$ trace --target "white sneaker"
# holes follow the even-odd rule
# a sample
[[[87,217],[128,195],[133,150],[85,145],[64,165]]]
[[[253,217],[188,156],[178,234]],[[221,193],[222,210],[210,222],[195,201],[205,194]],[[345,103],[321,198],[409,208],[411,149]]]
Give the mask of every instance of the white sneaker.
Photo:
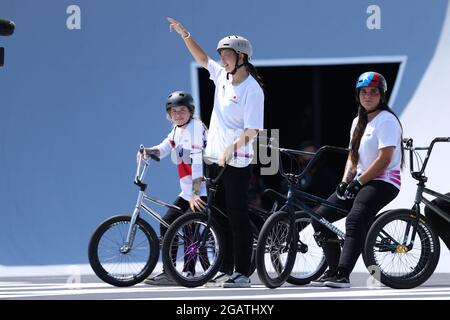
[[[241,273],[235,272],[229,279],[222,283],[222,287],[225,288],[246,288],[251,287],[251,282],[249,278],[249,277],[242,275]]]
[[[222,287],[223,282],[224,282],[229,279],[229,277],[232,275],[222,272],[220,272],[212,279],[205,284],[205,287]]]
[[[182,275],[186,278],[193,278],[194,276],[194,274],[190,271],[184,271],[186,272],[182,272]]]

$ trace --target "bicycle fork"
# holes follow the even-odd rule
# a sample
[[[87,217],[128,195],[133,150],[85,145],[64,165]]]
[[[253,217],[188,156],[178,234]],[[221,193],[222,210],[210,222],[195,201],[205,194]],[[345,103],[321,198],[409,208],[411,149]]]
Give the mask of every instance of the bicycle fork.
[[[292,190],[288,190],[286,205],[289,218],[289,226],[286,240],[286,245],[288,250],[291,251],[296,251],[297,249],[298,244],[296,242],[294,245],[294,236],[293,238],[294,232],[297,232],[296,222],[295,211],[293,207],[293,205],[294,199]]]
[[[408,223],[406,228],[404,237],[403,242],[402,244],[407,251],[411,250],[413,248],[415,237],[416,236],[420,218],[420,204],[422,200],[423,190],[425,186],[424,186],[423,182],[419,182],[418,187],[415,198],[414,205],[412,209],[413,213],[415,214],[415,218],[413,222],[412,223]],[[408,237],[410,232],[411,226],[412,228],[412,233],[410,242],[407,245]]]
[[[211,209],[212,205],[217,189],[212,187],[209,187],[209,192],[206,210],[208,216],[207,223],[204,233],[203,233],[199,248],[203,248],[204,247],[206,243],[206,239],[210,229],[210,227],[212,220],[212,214],[213,214]]]
[[[133,245],[136,233],[137,226],[136,225],[136,220],[138,219],[143,200],[144,195],[144,191],[140,190],[142,191],[139,191],[138,198],[136,203],[135,208],[131,217],[130,224],[128,230],[126,239],[123,245],[121,246],[120,251],[122,253],[128,253],[131,248]]]
[[[412,249],[414,244],[415,237],[417,233],[417,229],[419,224],[420,216],[420,202],[421,201],[417,202],[417,197],[416,195],[415,205],[414,203],[413,209],[414,215],[415,213],[414,221],[411,222],[407,224],[404,236],[402,245],[406,251],[406,252]],[[412,228],[412,232],[410,241],[411,242],[407,243],[411,228]]]

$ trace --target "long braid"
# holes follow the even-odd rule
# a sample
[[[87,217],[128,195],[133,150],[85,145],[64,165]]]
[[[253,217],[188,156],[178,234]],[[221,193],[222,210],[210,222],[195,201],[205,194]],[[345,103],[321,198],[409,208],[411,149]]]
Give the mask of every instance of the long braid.
[[[354,166],[356,166],[358,162],[359,157],[359,153],[358,152],[361,140],[362,137],[368,122],[368,118],[366,110],[360,105],[359,104],[358,113],[358,121],[352,136],[350,154],[351,160]]]

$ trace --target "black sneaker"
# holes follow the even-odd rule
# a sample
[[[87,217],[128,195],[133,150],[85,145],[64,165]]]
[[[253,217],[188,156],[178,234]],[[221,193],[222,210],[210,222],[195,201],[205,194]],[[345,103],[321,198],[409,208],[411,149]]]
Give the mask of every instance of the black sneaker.
[[[310,282],[310,285],[316,287],[323,287],[325,286],[325,282],[332,279],[335,276],[336,272],[334,271],[327,270],[317,279],[313,281]]]
[[[350,288],[350,282],[348,277],[341,275],[342,276],[338,275],[327,281],[325,281],[325,286],[333,288]]]

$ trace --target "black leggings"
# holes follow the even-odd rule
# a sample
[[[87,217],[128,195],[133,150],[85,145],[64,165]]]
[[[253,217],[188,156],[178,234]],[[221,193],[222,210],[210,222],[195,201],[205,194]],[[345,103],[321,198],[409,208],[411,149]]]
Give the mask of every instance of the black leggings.
[[[189,202],[186,200],[180,197],[178,197],[173,204],[174,205],[180,208],[183,213],[180,212],[169,208],[164,216],[162,217],[164,221],[168,223],[169,225],[184,213],[185,213],[189,210],[190,210]],[[164,225],[160,224],[160,233],[161,237],[165,237],[164,236],[167,231],[167,229]]]
[[[372,180],[363,186],[354,200],[339,200],[334,192],[328,199],[328,201],[342,206],[349,210],[346,221],[346,236],[343,247],[342,252],[339,245],[337,235],[321,224],[314,220],[312,224],[316,232],[320,232],[322,237],[326,239],[323,245],[323,249],[329,268],[332,272],[336,271],[338,267],[342,268],[350,274],[356,264],[357,260],[363,249],[368,230],[370,225],[373,221],[376,214],[396,197],[399,192],[398,188],[391,184],[380,180]],[[321,205],[316,212],[332,223],[344,217],[343,215],[330,208]]]
[[[253,239],[248,212],[248,189],[251,173],[251,166],[240,168],[227,166],[220,180],[214,203],[219,207],[224,209],[228,217],[228,219],[217,213],[212,215],[222,228],[222,233],[224,236],[224,260],[220,271],[227,273],[238,272],[246,276],[249,276],[253,242]],[[208,177],[215,178],[222,168],[215,163],[206,167]]]
[[[185,213],[190,212],[190,207],[188,201],[180,197],[178,197],[173,204],[181,209],[182,212],[177,211],[169,208],[165,215],[162,217],[164,221],[168,223],[169,225],[173,223],[176,219]],[[184,260],[184,267],[183,271],[191,271],[194,275],[195,271],[195,265],[196,261],[190,258],[189,256],[185,255]],[[161,238],[163,238],[168,229],[164,225],[160,224],[160,232]],[[178,247],[172,247],[172,255],[174,262],[176,261],[177,251]],[[204,197],[201,197],[202,200],[206,202],[208,198]],[[190,232],[186,228],[184,231],[185,233]]]

